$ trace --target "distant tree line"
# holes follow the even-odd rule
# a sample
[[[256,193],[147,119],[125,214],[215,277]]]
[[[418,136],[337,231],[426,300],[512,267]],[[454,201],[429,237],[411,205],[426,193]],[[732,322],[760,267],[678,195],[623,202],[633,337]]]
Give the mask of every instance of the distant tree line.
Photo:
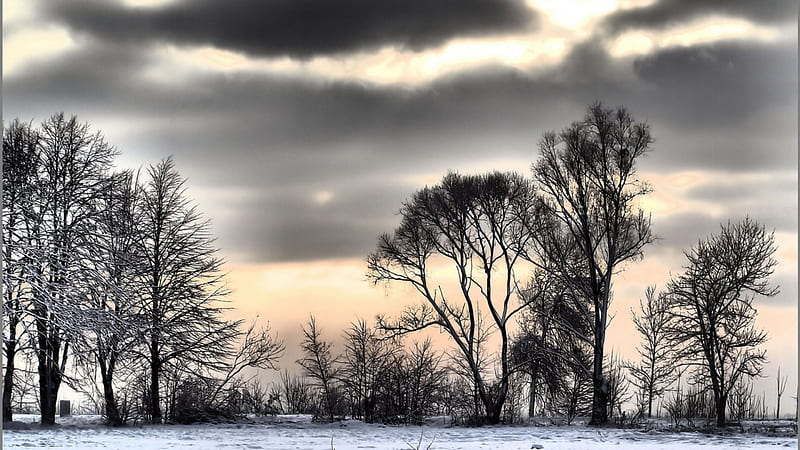
[[[13,398],[19,387],[28,386],[29,367],[16,368],[17,360],[34,360],[39,389],[34,393],[43,425],[54,425],[57,395],[63,382],[79,390],[90,389],[99,378],[104,414],[111,425],[124,425],[133,415],[151,422],[178,421],[191,410],[179,409],[183,386],[190,382],[208,389],[201,403],[192,405],[196,409],[214,409],[233,386],[244,366],[271,368],[284,347],[268,330],[242,330],[242,321],[224,320],[226,292],[211,229],[186,196],[184,182],[169,158],[149,167],[143,179],[131,171],[113,172],[116,150],[74,117],[56,114],[37,127],[16,120],[3,129],[3,352],[4,360],[3,419],[13,419]]]

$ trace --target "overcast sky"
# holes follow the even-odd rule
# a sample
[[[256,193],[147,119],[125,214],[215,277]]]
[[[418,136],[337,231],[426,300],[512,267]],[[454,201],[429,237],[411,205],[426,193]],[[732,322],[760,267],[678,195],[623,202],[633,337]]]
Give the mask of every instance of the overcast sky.
[[[472,173],[498,169],[529,173],[541,134],[582,118],[588,105],[597,99],[610,106],[625,105],[638,120],[649,122],[656,141],[639,170],[655,189],[648,202],[659,241],[646,250],[646,260],[619,283],[615,296],[624,306],[641,297],[646,284],[662,283],[683,264],[679,250],[718,230],[720,222],[749,215],[777,231],[780,265],[774,277],[783,293],[765,303],[763,324],[773,327],[770,316],[787,321],[773,334],[770,350],[783,365],[796,367],[797,249],[797,5],[795,0],[659,0],[655,1],[467,0],[237,0],[215,1],[3,0],[3,118],[39,121],[58,111],[77,115],[121,150],[120,166],[137,168],[172,154],[201,210],[212,220],[222,252],[229,262],[235,303],[274,316],[282,301],[296,295],[315,296],[316,305],[335,303],[336,295],[383,299],[385,292],[363,290],[364,258],[374,248],[377,235],[397,226],[400,203],[425,183],[435,183],[449,169]],[[307,311],[299,306],[281,313],[301,321]]]

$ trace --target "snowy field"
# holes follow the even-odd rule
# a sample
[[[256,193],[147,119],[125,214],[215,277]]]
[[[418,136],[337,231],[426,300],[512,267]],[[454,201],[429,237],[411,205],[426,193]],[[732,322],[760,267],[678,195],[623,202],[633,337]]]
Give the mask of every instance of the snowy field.
[[[797,448],[796,437],[731,433],[724,435],[710,435],[696,432],[638,431],[610,429],[599,430],[575,426],[500,426],[477,428],[448,427],[438,423],[422,426],[387,426],[366,424],[356,421],[328,424],[313,424],[308,416],[279,416],[260,423],[176,426],[135,426],[119,429],[108,428],[100,425],[98,416],[77,416],[56,421],[61,425],[53,429],[39,429],[37,425],[3,431],[2,448],[92,449],[149,449],[332,449],[340,450],[357,449],[484,449],[488,450],[511,449],[557,449],[594,450],[630,448],[643,450],[700,448],[704,450],[721,449],[760,449]],[[35,416],[20,416],[14,418],[26,423],[38,420]]]

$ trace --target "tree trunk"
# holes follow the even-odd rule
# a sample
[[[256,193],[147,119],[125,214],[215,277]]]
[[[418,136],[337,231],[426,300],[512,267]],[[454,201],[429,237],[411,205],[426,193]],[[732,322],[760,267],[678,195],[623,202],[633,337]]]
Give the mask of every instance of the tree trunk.
[[[61,344],[60,340],[55,334],[56,330],[50,329],[49,324],[45,319],[37,319],[38,349],[37,348],[41,426],[51,426],[55,424],[55,419],[57,396],[62,377],[58,363]],[[47,311],[41,313],[41,317],[45,317]]]
[[[106,419],[108,424],[114,427],[118,427],[123,425],[123,422],[115,396],[112,383],[113,379],[113,361],[110,362],[108,366],[102,356],[99,362],[99,365],[103,387],[103,394],[104,398]]]
[[[593,386],[592,411],[590,425],[603,425],[607,423],[608,419],[608,382],[603,372],[605,325],[602,320],[596,320],[594,349],[593,356],[593,376],[592,374]]]
[[[508,381],[501,381],[496,397],[493,398],[482,383],[481,381],[477,380],[475,381],[480,384],[478,387],[479,397],[484,407],[486,414],[481,422],[491,425],[499,424],[501,420],[502,409],[506,399],[508,390]],[[478,413],[476,409],[476,416]]]
[[[40,405],[40,418],[42,426],[51,426],[55,424],[56,405],[57,401],[57,395],[60,384],[61,378],[57,371],[57,368],[44,366],[40,363],[39,373],[40,381],[39,385]]]
[[[528,415],[530,420],[535,417],[536,396],[538,387],[537,385],[538,380],[537,371],[532,371],[530,375],[529,396]]]
[[[162,420],[162,412],[160,406],[160,399],[159,380],[160,366],[157,355],[151,355],[151,369],[150,398],[149,398],[151,413],[151,423],[156,424],[160,424]]]
[[[486,416],[486,424],[491,425],[495,425],[499,424],[501,420],[502,408],[502,402],[497,402],[492,405],[487,405],[486,408],[487,413]]]
[[[6,368],[4,373],[3,388],[2,410],[3,422],[9,422],[13,420],[12,400],[13,386],[14,385],[13,378],[15,367],[16,343],[15,339],[9,339],[6,344],[5,353]],[[13,334],[14,327],[11,323],[10,325]]]
[[[716,422],[718,427],[725,427],[726,423],[726,415],[727,397],[723,395],[719,396],[715,396],[716,418]]]

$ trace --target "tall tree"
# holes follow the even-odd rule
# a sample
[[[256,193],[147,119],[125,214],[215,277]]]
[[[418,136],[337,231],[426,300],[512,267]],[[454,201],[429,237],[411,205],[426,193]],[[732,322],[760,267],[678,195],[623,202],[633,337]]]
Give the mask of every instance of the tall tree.
[[[20,346],[24,312],[30,300],[30,284],[26,281],[29,274],[28,266],[33,255],[31,246],[32,218],[29,213],[32,209],[33,195],[37,180],[39,157],[39,135],[29,124],[14,120],[3,132],[3,163],[2,167],[3,181],[3,212],[2,216],[3,258],[3,359],[4,363],[2,413],[3,421],[13,420],[11,402],[14,386],[15,362]]]
[[[694,370],[694,376],[710,382],[714,397],[717,425],[725,426],[727,400],[740,379],[759,375],[766,360],[764,351],[756,348],[767,340],[766,332],[755,327],[756,310],[753,305],[754,296],[772,296],[778,294],[778,288],[770,285],[769,279],[777,263],[773,256],[776,250],[773,233],[768,233],[763,226],[751,219],[747,218],[740,222],[723,224],[719,234],[708,237],[684,253],[689,262],[684,273],[669,282],[668,291],[670,321],[668,334],[681,359]]]
[[[125,418],[119,407],[114,390],[121,366],[130,366],[140,362],[133,350],[139,342],[140,330],[140,317],[137,310],[136,296],[143,267],[142,255],[137,251],[138,231],[135,215],[135,208],[139,193],[137,180],[132,172],[118,172],[107,177],[98,194],[99,210],[83,256],[91,263],[93,269],[90,279],[85,280],[87,301],[86,312],[93,317],[93,326],[85,328],[86,338],[80,342],[84,347],[79,354],[85,356],[84,362],[87,369],[95,367],[99,368],[106,420],[110,425],[119,426],[124,424]]]
[[[56,114],[42,124],[40,131],[40,154],[34,202],[29,210],[34,222],[32,233],[36,264],[30,264],[28,278],[32,288],[32,299],[30,309],[36,329],[35,345],[38,365],[41,424],[54,425],[57,395],[63,378],[71,343],[80,340],[83,328],[88,324],[84,312],[85,286],[81,281],[91,277],[92,268],[79,250],[86,247],[98,210],[98,193],[117,151],[109,146],[100,133],[91,133],[88,124],[80,124],[74,116],[68,119],[62,114]]]
[[[626,365],[633,379],[632,383],[639,391],[640,397],[646,404],[647,417],[652,417],[652,406],[654,399],[663,395],[664,389],[677,379],[678,373],[671,358],[672,344],[666,336],[670,318],[668,308],[668,302],[665,293],[656,294],[655,286],[651,286],[646,289],[644,301],[640,300],[638,313],[631,308],[632,321],[642,340],[640,345],[636,349],[640,357],[639,363]]]
[[[398,335],[415,332],[433,326],[445,331],[458,349],[458,360],[475,389],[485,412],[484,421],[498,424],[508,391],[510,377],[514,369],[509,362],[510,341],[509,328],[516,314],[523,310],[531,297],[520,303],[518,271],[527,256],[526,249],[532,239],[526,224],[533,224],[534,191],[530,182],[518,174],[496,172],[483,175],[464,175],[449,173],[439,184],[419,190],[401,208],[401,224],[392,235],[384,234],[379,238],[378,249],[368,256],[368,278],[375,283],[390,281],[404,283],[414,288],[424,301],[420,306],[408,308],[397,321],[390,323],[380,317],[379,325],[385,330]],[[453,293],[447,291],[432,273],[432,260],[450,263],[457,287]],[[498,345],[495,353],[485,349],[488,333],[496,333]],[[486,356],[496,354],[496,361],[489,361]],[[489,387],[496,382],[496,389]]]
[[[644,247],[653,240],[650,228],[651,220],[638,206],[639,197],[650,192],[650,187],[636,176],[636,161],[647,152],[653,141],[648,125],[635,121],[625,109],[608,109],[598,102],[590,107],[584,120],[574,123],[559,133],[546,132],[540,142],[540,158],[532,167],[534,178],[543,194],[543,203],[554,220],[548,234],[538,231],[530,234],[539,238],[540,259],[548,262],[543,266],[571,291],[573,298],[582,299],[584,306],[580,309],[590,325],[593,354],[592,376],[593,392],[591,424],[602,424],[608,421],[608,385],[603,368],[605,341],[609,318],[613,276],[620,271],[623,263],[640,258]]]
[[[160,377],[170,363],[174,368],[200,366],[217,370],[226,370],[225,361],[237,336],[240,322],[225,321],[222,316],[225,310],[224,298],[227,293],[220,268],[222,261],[217,255],[209,225],[190,203],[185,193],[184,181],[175,168],[171,157],[148,169],[150,179],[143,188],[136,210],[136,222],[139,228],[137,248],[143,256],[139,311],[146,323],[144,334],[145,355],[150,371],[149,411],[152,423],[160,423],[162,419]]]

